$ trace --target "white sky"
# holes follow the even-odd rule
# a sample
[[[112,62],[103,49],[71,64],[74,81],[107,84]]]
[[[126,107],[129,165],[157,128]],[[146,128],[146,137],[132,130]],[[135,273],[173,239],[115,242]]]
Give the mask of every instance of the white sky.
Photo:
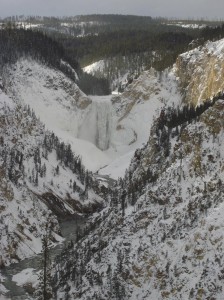
[[[4,17],[14,15],[23,15],[68,16],[84,14],[105,13],[144,15],[154,17],[159,16],[166,17],[189,18],[199,18],[220,19],[224,19],[224,0],[0,0],[0,17]]]

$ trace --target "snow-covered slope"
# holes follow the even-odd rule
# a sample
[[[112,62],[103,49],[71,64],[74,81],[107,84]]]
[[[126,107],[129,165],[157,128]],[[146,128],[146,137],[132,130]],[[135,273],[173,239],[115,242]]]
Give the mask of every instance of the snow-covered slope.
[[[0,267],[40,252],[42,235],[45,233],[46,224],[52,224],[52,243],[61,241],[60,232],[57,218],[61,218],[74,215],[78,213],[89,212],[103,205],[103,200],[94,190],[100,193],[100,189],[98,185],[94,183],[91,174],[85,171],[79,158],[72,153],[70,146],[60,142],[56,135],[45,130],[45,126],[36,117],[33,111],[10,98],[0,89],[0,207]]]
[[[169,137],[169,155],[164,154],[165,141],[164,136],[166,128],[158,127],[157,119],[153,125],[148,143],[143,149],[138,151],[132,161],[130,169],[122,183],[114,191],[111,201],[111,207],[106,209],[96,217],[95,221],[101,225],[96,228],[91,224],[92,231],[86,236],[71,250],[67,249],[67,254],[60,258],[61,262],[57,266],[57,274],[55,278],[56,293],[58,297],[70,299],[148,299],[152,300],[169,299],[223,299],[224,295],[223,286],[223,234],[224,224],[223,220],[224,206],[223,200],[224,188],[224,126],[223,122],[224,114],[224,101],[218,100],[216,104],[201,115],[198,121],[194,120],[191,124],[171,129]]]
[[[0,148],[1,154],[0,168],[1,172],[0,187],[0,199],[1,203],[0,216],[1,221],[0,224],[1,229],[0,240],[1,266],[37,253],[41,250],[41,239],[46,223],[47,218],[53,224],[55,240],[60,241],[60,237],[56,234],[59,230],[58,224],[56,219],[47,208],[45,204],[40,200],[34,191],[28,189],[25,182],[26,181],[22,174],[22,170],[23,163],[19,163],[20,167],[16,166],[16,159],[22,159],[21,153],[28,164],[28,153],[34,150],[40,142],[40,137],[43,130],[43,126],[36,127],[36,122],[24,114],[16,108],[16,104],[0,90],[0,118],[1,126],[0,130],[1,142]],[[12,173],[16,184],[9,180],[10,172]],[[25,167],[30,168],[33,164],[31,163]],[[14,157],[10,162],[13,155]]]
[[[100,60],[98,61],[93,63],[83,68],[83,71],[89,74],[96,75],[98,74],[96,73],[100,73],[103,72],[105,67],[105,63],[104,60]]]

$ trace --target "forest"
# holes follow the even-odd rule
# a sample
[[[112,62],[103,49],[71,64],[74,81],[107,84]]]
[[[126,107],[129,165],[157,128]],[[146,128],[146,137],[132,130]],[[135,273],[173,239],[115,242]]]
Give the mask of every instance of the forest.
[[[30,57],[39,61],[42,63],[59,70],[77,83],[86,94],[94,94],[101,95],[110,93],[109,85],[106,79],[99,79],[84,73],[80,67],[78,61],[73,56],[69,54],[61,43],[41,31],[36,31],[29,29],[17,28],[12,24],[11,24],[0,31],[0,71],[2,76],[5,67],[12,65],[21,57]],[[78,79],[76,76],[77,73]]]
[[[128,68],[143,69],[147,69],[153,66],[156,70],[161,71],[168,67],[172,66],[178,55],[195,47],[204,44],[208,39],[213,41],[224,37],[224,26],[220,23],[205,23],[207,26],[196,28],[176,26],[174,22],[169,22],[162,18],[154,19],[147,17],[126,16],[114,15],[93,15],[89,16],[80,16],[75,19],[76,25],[69,27],[69,31],[66,34],[57,30],[47,32],[62,44],[71,57],[75,57],[82,67],[83,67],[99,60],[104,59],[116,61],[116,69],[124,68],[119,63],[117,57],[124,57],[128,64]],[[132,67],[130,63],[137,54],[138,58],[138,64],[134,61]],[[81,29],[78,22],[84,22]],[[111,74],[106,76],[110,81]],[[202,23],[198,21],[200,27]],[[75,30],[72,35],[73,28]]]

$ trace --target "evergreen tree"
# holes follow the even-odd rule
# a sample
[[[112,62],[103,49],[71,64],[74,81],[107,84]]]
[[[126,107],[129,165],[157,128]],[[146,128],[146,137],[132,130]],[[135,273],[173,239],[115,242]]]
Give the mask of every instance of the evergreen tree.
[[[125,204],[126,194],[126,190],[123,190],[121,197],[121,203],[122,215],[124,218],[125,214]]]
[[[46,234],[43,236],[42,241],[42,255],[43,255],[41,263],[41,272],[39,276],[39,284],[35,293],[35,299],[40,300],[48,300],[52,298],[51,277],[51,264],[49,251],[50,247],[50,235],[51,231],[49,227],[46,230]]]

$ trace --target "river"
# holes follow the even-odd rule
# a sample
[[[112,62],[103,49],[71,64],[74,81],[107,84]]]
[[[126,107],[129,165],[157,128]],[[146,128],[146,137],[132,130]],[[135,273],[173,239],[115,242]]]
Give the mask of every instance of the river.
[[[24,300],[33,299],[24,289],[24,288],[17,285],[12,280],[13,275],[15,275],[28,268],[32,268],[38,271],[41,264],[42,255],[40,254],[34,256],[21,261],[21,262],[15,264],[11,264],[11,265],[2,270],[2,273],[5,278],[4,284],[8,291],[6,299],[17,300]],[[60,223],[61,230],[62,236],[66,239],[63,243],[58,245],[50,250],[50,258],[52,262],[56,256],[61,252],[66,242],[71,241],[75,242],[76,238],[76,230],[78,226],[82,228],[84,224],[84,219],[77,219],[75,220],[64,221]],[[1,294],[0,299],[1,300]]]

